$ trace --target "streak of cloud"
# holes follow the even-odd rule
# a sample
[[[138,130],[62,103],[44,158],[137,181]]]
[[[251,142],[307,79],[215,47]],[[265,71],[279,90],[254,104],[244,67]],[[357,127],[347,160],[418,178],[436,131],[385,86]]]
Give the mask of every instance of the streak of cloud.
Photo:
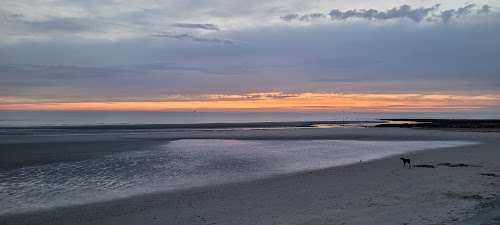
[[[169,26],[182,28],[197,29],[214,30],[219,30],[219,28],[217,25],[211,24],[196,24],[178,23],[174,23]]]
[[[23,25],[32,29],[40,32],[61,31],[73,32],[78,31],[83,31],[91,29],[91,27],[87,25],[85,21],[75,18],[51,18],[40,20],[29,20],[25,19],[23,14],[13,14],[3,19],[11,23],[15,23]]]
[[[201,37],[184,33],[186,34],[164,34],[152,35],[152,36],[164,38],[170,38],[180,40],[188,40],[202,43],[221,44],[233,45],[238,44],[238,42],[231,40],[226,39],[210,38]]]
[[[296,14],[290,14],[283,16],[280,17],[281,20],[289,22],[295,19],[297,19],[303,21],[311,21],[319,19],[326,18],[326,15],[322,13],[312,13],[310,14],[306,14],[302,15]]]
[[[382,61],[373,59],[346,59],[340,58],[330,59],[322,58],[324,59],[320,59],[310,60],[306,62],[323,67],[330,68],[358,68],[370,65],[373,65],[382,63]]]

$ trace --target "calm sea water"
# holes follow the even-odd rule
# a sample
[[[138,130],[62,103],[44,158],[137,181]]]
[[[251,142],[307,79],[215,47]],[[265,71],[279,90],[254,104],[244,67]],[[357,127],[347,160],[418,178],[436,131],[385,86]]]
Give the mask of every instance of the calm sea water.
[[[198,112],[172,112],[150,111],[0,111],[0,126],[29,126],[52,125],[60,126],[63,125],[81,125],[136,124],[174,124],[197,123],[219,123],[242,122],[278,122],[301,121],[342,121],[343,118],[347,121],[368,121],[380,119],[409,118],[463,119],[500,119],[500,114],[482,113],[367,113],[345,112],[343,117],[342,112],[328,113],[220,113]]]
[[[0,215],[36,211],[56,207],[75,205],[116,199],[124,197],[161,191],[174,190],[259,178],[300,171],[317,169],[354,163],[418,150],[475,144],[471,142],[459,141],[369,141],[335,140],[223,140],[190,139],[163,143],[140,145],[127,145],[118,146],[121,152],[105,151],[98,152],[98,148],[118,148],[113,145],[87,146],[88,151],[79,154],[94,154],[90,157],[84,157],[27,166],[20,166],[4,169],[0,168]],[[45,144],[38,146],[40,152],[49,151],[53,148],[67,148],[59,154],[71,154],[72,150],[71,145],[58,146]],[[125,152],[123,148],[128,148]]]

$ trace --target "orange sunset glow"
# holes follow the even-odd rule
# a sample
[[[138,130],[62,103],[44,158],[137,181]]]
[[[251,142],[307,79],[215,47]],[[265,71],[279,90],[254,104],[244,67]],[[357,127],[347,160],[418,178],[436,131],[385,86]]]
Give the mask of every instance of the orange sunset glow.
[[[194,110],[215,112],[222,111],[239,111],[246,112],[261,111],[265,112],[296,111],[322,112],[344,110],[380,112],[439,112],[472,111],[500,105],[500,95],[480,95],[476,96],[454,95],[395,94],[353,94],[331,93],[312,93],[286,94],[278,92],[270,93],[255,93],[240,95],[209,95],[187,96],[179,95],[163,97],[164,101],[149,101],[145,100],[101,102],[97,101],[79,102],[59,102],[52,100],[46,100],[42,103],[35,103],[40,100],[25,99],[3,98],[0,109],[5,110],[141,110],[190,111]]]

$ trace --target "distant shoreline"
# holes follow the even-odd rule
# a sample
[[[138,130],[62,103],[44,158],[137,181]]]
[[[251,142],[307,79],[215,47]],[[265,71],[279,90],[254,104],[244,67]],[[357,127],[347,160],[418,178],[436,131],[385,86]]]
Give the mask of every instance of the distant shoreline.
[[[317,128],[319,129],[328,128],[402,128],[425,129],[464,132],[500,132],[500,120],[494,119],[399,119],[382,119],[351,121],[341,121],[337,120],[323,121],[300,121],[278,122],[233,122],[201,123],[137,124],[110,124],[66,125],[47,125],[25,126],[0,126],[0,136],[25,135],[54,135],[97,134],[112,133],[119,134],[142,133],[154,133],[192,131],[234,130],[257,129],[272,129]]]
[[[0,129],[76,129],[83,130],[130,129],[186,129],[199,128],[203,129],[220,128],[244,128],[305,127],[338,127],[344,122],[347,127],[370,127],[379,123],[388,123],[388,119],[475,119],[487,119],[500,120],[500,115],[489,113],[416,113],[376,112],[372,113],[360,112],[345,112],[343,116],[341,112],[317,113],[299,113],[295,112],[281,113],[197,113],[134,111],[14,111],[0,111]],[[366,124],[357,125],[352,123],[361,123],[366,121]],[[325,125],[327,126],[312,126],[312,124]]]
[[[380,119],[386,121],[390,121],[389,123],[379,124],[375,127],[388,127],[411,128],[441,128],[464,129],[500,129],[500,120],[492,119]],[[398,123],[390,123],[392,122],[400,122]]]
[[[274,128],[281,127],[285,128],[296,127],[315,127],[319,125],[340,125],[369,124],[378,127],[420,128],[500,128],[500,119],[410,119],[399,119],[383,119],[355,121],[340,121],[336,120],[330,121],[300,121],[266,122],[234,122],[202,123],[181,123],[177,124],[173,123],[157,124],[103,124],[81,125],[52,125],[20,126],[0,126],[0,129],[54,129],[67,130],[71,129],[84,130],[101,130],[124,129],[190,129],[238,128]]]
[[[192,128],[262,128],[285,127],[313,127],[316,125],[334,125],[351,124],[384,123],[384,121],[300,121],[298,122],[259,122],[237,123],[196,123],[174,124],[113,124],[91,125],[61,125],[39,126],[10,126],[0,127],[0,129],[79,129],[83,130],[94,129],[102,130],[117,129],[160,129],[183,128],[187,129]]]

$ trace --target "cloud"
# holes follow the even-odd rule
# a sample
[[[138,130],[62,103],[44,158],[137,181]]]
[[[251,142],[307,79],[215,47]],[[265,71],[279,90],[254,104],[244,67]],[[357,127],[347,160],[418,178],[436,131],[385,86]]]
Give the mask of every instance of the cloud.
[[[180,40],[187,40],[204,43],[221,44],[225,44],[232,45],[239,44],[238,42],[231,40],[226,39],[210,38],[200,37],[189,34],[161,34],[157,35],[153,35],[151,36],[166,38],[170,38]]]
[[[10,76],[15,77],[27,75],[22,79],[32,77],[30,78],[59,79],[86,78],[105,77],[109,76],[107,75],[130,71],[123,68],[115,67],[96,67],[73,65],[25,65],[21,66],[4,66],[0,67],[0,71],[6,72],[4,76],[2,76],[6,81]]]
[[[451,9],[453,10],[446,10],[441,13],[440,16],[443,22],[447,23],[448,21],[449,23],[450,18],[451,18],[455,15],[456,11],[457,10]]]
[[[470,14],[472,9],[473,8],[477,5],[475,4],[469,4],[464,7],[462,7],[458,8],[457,13],[458,16],[464,16]]]
[[[331,68],[357,68],[369,65],[372,65],[382,63],[382,61],[373,59],[359,59],[361,58],[356,59],[336,58],[332,59],[324,58],[319,58],[321,59],[317,59],[306,61],[312,64],[317,65],[324,67]]]
[[[233,65],[221,65],[202,67],[197,68],[197,70],[204,73],[220,75],[235,75],[244,74],[255,75],[259,73],[258,66],[253,64],[247,63],[239,63],[241,64]]]
[[[2,78],[16,77],[21,74],[29,76],[22,78],[34,78],[55,79],[66,78],[64,79],[83,78],[111,77],[126,73],[136,73],[143,74],[155,71],[209,71],[210,68],[180,65],[176,63],[151,63],[126,65],[106,66],[93,66],[71,65],[60,64],[58,65],[24,65],[20,66],[6,65],[0,65],[0,70],[6,74]],[[211,69],[215,71],[216,67]]]
[[[327,17],[324,14],[320,13],[314,13],[310,14],[302,15],[300,18],[300,20],[304,21],[308,21],[313,20],[324,18]]]
[[[104,77],[110,74],[114,74],[128,71],[121,68],[111,67],[90,67],[74,65],[51,65],[47,66],[43,65],[36,65],[31,67],[38,70],[38,72],[44,72],[44,77],[59,78],[84,77],[86,78],[93,77]]]
[[[0,84],[0,96],[10,93],[14,90],[18,90],[28,88],[39,87],[38,91],[44,92],[44,89],[55,87],[71,87],[72,90],[101,88],[107,86],[107,90],[95,90],[90,93],[86,93],[83,95],[90,95],[106,93],[113,90],[121,92],[126,91],[130,92],[140,83],[146,86],[153,92],[160,91],[171,84],[171,88],[177,86],[182,90],[188,86],[196,86],[203,83],[208,84],[203,81],[203,76],[208,77],[216,77],[221,75],[258,74],[257,66],[248,64],[230,65],[225,64],[221,65],[197,66],[165,62],[160,63],[153,63],[107,66],[58,65],[0,65],[0,77],[2,81]],[[199,77],[194,82],[190,80],[190,76]],[[23,94],[30,95],[30,91],[25,90]],[[136,90],[140,93],[134,93],[140,95],[143,90]],[[239,79],[236,75],[230,79]],[[73,93],[64,95],[66,96],[74,95]],[[198,79],[201,75],[202,79]]]
[[[472,13],[472,9],[477,6],[473,3],[456,9],[450,9],[435,13],[441,5],[437,4],[431,7],[423,8],[425,7],[413,8],[406,4],[399,7],[395,7],[386,11],[381,11],[374,9],[357,9],[342,11],[338,9],[334,9],[329,12],[328,15],[332,21],[345,20],[353,18],[384,21],[387,20],[401,18],[406,18],[418,23],[424,21],[431,22],[435,22],[438,18],[445,23],[449,22],[451,18],[457,18],[464,17]],[[288,22],[295,20],[308,21],[324,18],[326,18],[326,15],[322,13],[314,13],[310,14],[301,15],[297,14],[290,14],[280,17],[281,20]],[[490,13],[490,6],[485,5],[476,13]]]
[[[287,14],[289,15],[281,16],[280,18],[281,20],[289,22],[295,19],[300,18],[300,15],[296,14]]]
[[[170,25],[170,26],[175,27],[185,28],[196,29],[216,30],[219,30],[218,26],[213,24],[192,24],[179,23],[175,23]]]
[[[336,83],[343,82],[359,82],[363,81],[361,79],[349,78],[319,78],[317,79],[312,79],[308,81],[313,82],[319,82],[317,83],[328,82]]]
[[[478,13],[489,13],[491,12],[490,8],[492,8],[488,5],[483,5],[481,9],[481,10],[478,11]]]
[[[464,7],[461,7],[456,10],[454,9],[446,10],[442,12],[439,16],[442,20],[442,21],[446,23],[450,21],[450,19],[454,17],[455,18],[463,17],[467,15],[471,14],[471,10],[477,5],[475,4],[469,4]]]
[[[302,15],[296,14],[290,14],[283,16],[280,17],[280,19],[284,21],[289,22],[293,20],[297,19],[301,21],[312,21],[324,18],[326,18],[326,15],[322,13],[313,13],[309,14],[306,14]]]
[[[71,32],[89,30],[90,28],[88,24],[84,21],[80,19],[74,18],[50,18],[38,20],[27,20],[23,14],[13,14],[3,19],[11,23],[20,24],[26,26],[34,30],[41,32],[62,31],[66,31]]]
[[[499,4],[489,1],[475,7],[448,3],[431,12],[431,4],[421,8],[393,6],[377,10],[344,2],[334,6],[340,10],[333,12],[336,21],[331,21],[330,8],[298,0],[304,7],[294,5],[268,10],[253,1],[243,14],[235,13],[228,7],[223,10],[205,2],[206,7],[192,11],[179,8],[158,8],[153,3],[151,11],[138,10],[132,1],[118,10],[107,11],[95,16],[86,10],[93,7],[68,7],[55,10],[46,7],[32,11],[12,8],[0,16],[0,43],[0,95],[10,96],[54,98],[58,97],[91,98],[103,97],[118,98],[163,96],[167,94],[188,94],[225,93],[229,94],[282,91],[289,93],[304,91],[402,93],[498,93],[498,86],[475,86],[467,84],[496,84],[500,83],[498,59],[500,55],[500,17],[496,10]],[[184,29],[169,26],[177,22],[192,21],[192,18],[202,18],[201,23],[216,24],[225,29],[214,31],[201,28]],[[54,21],[57,17],[75,24],[87,25],[91,30],[81,27],[74,31],[57,23],[29,25],[22,22],[41,22]],[[43,41],[20,41],[4,44],[6,37],[18,40],[24,36],[44,36]],[[448,19],[449,23],[442,23],[442,11],[455,9]],[[75,4],[102,4],[94,1],[76,1]],[[171,29],[170,33],[162,33],[164,28]],[[387,7],[387,2],[381,2],[380,7]],[[390,22],[382,23],[391,18],[397,18]],[[290,24],[285,24],[286,18],[290,18]],[[348,19],[357,22],[342,22]],[[42,29],[51,32],[41,33]],[[426,22],[430,18],[436,21]],[[244,44],[240,40],[253,44]],[[102,6],[101,10],[110,9]]]
[[[61,19],[57,19],[41,21],[28,21],[22,22],[25,24],[41,31],[81,31],[88,30],[89,28],[90,27],[80,21],[77,20],[72,18],[63,18]]]
[[[499,83],[498,64],[495,59],[500,57],[498,18],[487,23],[476,22],[472,23],[434,24],[430,26],[420,26],[414,23],[390,24],[380,26],[369,23],[325,23],[307,28],[307,32],[292,26],[273,26],[235,32],[225,31],[217,32],[230,40],[244,39],[256,44],[223,44],[208,48],[202,45],[192,44],[193,40],[183,36],[169,37],[150,37],[134,40],[78,42],[63,39],[39,43],[28,43],[0,47],[0,63],[8,67],[0,67],[0,92],[7,94],[44,96],[54,92],[43,89],[47,87],[68,88],[68,92],[58,92],[63,96],[110,96],[125,95],[142,96],[169,93],[213,93],[219,89],[224,93],[252,92],[309,90],[330,91],[387,91],[400,92],[467,91],[498,92],[498,88],[465,86],[470,79],[477,83]],[[33,67],[17,71],[10,70],[10,66],[19,65],[50,65],[35,72]],[[280,67],[264,66],[269,64],[284,65]],[[349,80],[354,82],[335,83]],[[398,79],[398,83],[390,82]],[[183,38],[187,41],[177,41]]]
[[[196,70],[196,68],[187,66],[179,65],[175,63],[146,63],[148,64],[143,64],[133,65],[128,68],[130,68],[134,70],[147,70],[145,71],[152,70]]]
[[[340,11],[341,10],[335,9],[329,12],[331,20],[337,20],[341,19],[343,20],[351,18],[359,18],[381,20],[385,20],[397,18],[406,18],[410,19],[416,23],[420,22],[431,13],[435,11],[439,8],[440,4],[437,4],[432,7],[428,8],[419,7],[421,8],[412,9],[412,7],[408,5],[403,5],[398,8],[393,8],[393,9],[382,12],[375,9],[368,9]]]

